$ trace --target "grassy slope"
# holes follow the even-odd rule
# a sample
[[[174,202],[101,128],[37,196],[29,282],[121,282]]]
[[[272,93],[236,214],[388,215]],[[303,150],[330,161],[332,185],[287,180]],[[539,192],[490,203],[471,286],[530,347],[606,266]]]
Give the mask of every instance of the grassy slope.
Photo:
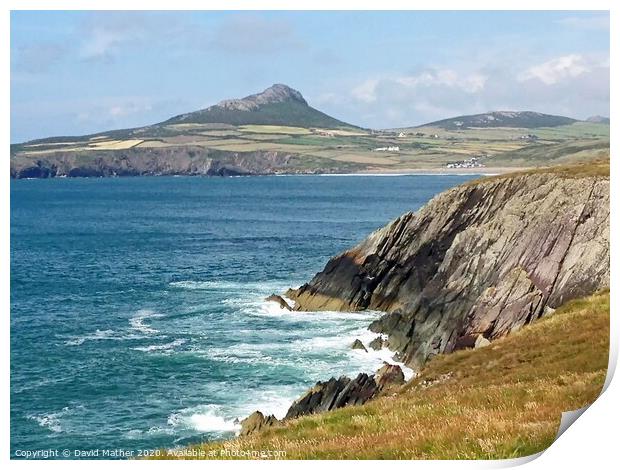
[[[451,131],[436,129],[416,129],[430,132],[421,137],[412,133],[399,137],[394,133],[375,134],[358,129],[336,129],[332,126],[314,126],[321,129],[330,128],[328,133],[303,127],[276,125],[244,125],[236,127],[230,124],[198,123],[184,123],[149,126],[142,128],[113,131],[88,136],[50,138],[11,146],[11,163],[16,168],[33,166],[38,159],[69,157],[74,158],[74,153],[89,154],[91,161],[100,158],[113,158],[112,154],[105,156],[100,152],[121,147],[132,147],[144,151],[145,157],[149,155],[149,148],[175,147],[182,153],[186,145],[232,152],[274,151],[295,155],[295,159],[288,168],[291,172],[329,169],[346,172],[362,170],[379,171],[398,171],[416,169],[442,169],[448,163],[476,156],[487,155],[484,161],[487,167],[533,167],[552,164],[561,164],[601,157],[609,154],[609,125],[578,122],[571,125],[539,129],[492,128]],[[534,131],[541,139],[535,142],[524,141],[518,136]],[[375,147],[400,146],[400,152],[376,152]],[[304,105],[299,111],[303,113],[320,113]],[[126,150],[114,150],[121,156]],[[436,132],[439,138],[431,138]],[[293,119],[289,112],[287,119]]]
[[[489,165],[521,166],[522,167],[570,163],[595,158],[609,157],[609,140],[603,139],[592,140],[573,140],[565,142],[550,144],[532,144],[520,149],[510,151],[499,154],[488,160]]]
[[[600,393],[607,372],[609,339],[609,293],[605,292],[566,304],[553,314],[483,349],[462,351],[437,357],[429,363],[419,376],[396,395],[382,398],[359,407],[346,408],[323,414],[304,417],[246,438],[203,444],[201,448],[216,455],[223,449],[260,450],[284,450],[288,459],[492,459],[519,457],[542,451],[553,442],[563,411],[580,408],[594,401]]]
[[[466,185],[474,185],[485,181],[489,181],[497,179],[508,178],[525,175],[540,174],[551,174],[566,178],[603,177],[610,178],[610,159],[608,158],[595,159],[566,165],[556,165],[545,167],[534,168],[525,170],[506,173],[493,176],[474,179],[467,182]]]
[[[226,123],[234,125],[279,125],[309,127],[340,127],[353,128],[356,127],[331,117],[307,105],[294,101],[280,102],[261,105],[257,110],[246,111],[232,110],[216,107],[190,113],[184,117],[174,117],[162,124],[187,123]]]
[[[517,113],[514,117],[504,116],[492,112],[473,115],[464,115],[424,124],[417,127],[437,127],[445,129],[454,129],[474,127],[480,126],[486,128],[499,127],[506,127],[537,128],[549,126],[556,126],[569,125],[577,121],[567,117],[554,115],[540,114],[529,112],[525,112]],[[479,119],[488,114],[496,114],[497,119],[486,122],[481,126]]]

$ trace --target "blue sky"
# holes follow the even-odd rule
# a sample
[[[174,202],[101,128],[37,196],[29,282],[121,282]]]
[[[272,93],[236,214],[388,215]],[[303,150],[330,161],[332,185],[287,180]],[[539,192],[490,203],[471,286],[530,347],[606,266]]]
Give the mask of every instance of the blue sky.
[[[496,110],[532,110],[581,118],[597,114],[609,116],[609,15],[603,12],[130,12],[18,12],[11,13],[11,142],[55,135],[76,135],[159,122],[175,114],[196,110],[229,98],[242,97],[281,82],[301,91],[311,105],[335,117],[365,127],[381,128],[414,125],[450,116]]]

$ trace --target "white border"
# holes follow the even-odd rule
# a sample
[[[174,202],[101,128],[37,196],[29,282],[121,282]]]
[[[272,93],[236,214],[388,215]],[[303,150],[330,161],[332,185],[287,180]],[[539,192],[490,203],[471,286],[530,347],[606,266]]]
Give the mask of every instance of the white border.
[[[0,76],[3,83],[2,107],[2,145],[5,150],[0,183],[2,187],[0,209],[4,223],[1,234],[2,250],[2,263],[0,295],[4,315],[2,369],[3,373],[2,392],[2,440],[0,444],[0,459],[9,461],[9,352],[10,337],[9,308],[10,297],[9,278],[9,223],[10,219],[9,190],[10,98],[9,41],[10,10],[45,9],[77,9],[120,10],[137,9],[174,10],[341,10],[351,9],[366,10],[562,10],[611,10],[611,83],[618,83],[617,61],[615,56],[620,39],[618,31],[619,2],[608,0],[565,0],[561,2],[546,0],[505,0],[501,2],[470,0],[466,2],[454,0],[436,0],[432,2],[412,2],[388,0],[377,1],[299,0],[247,0],[211,1],[183,0],[168,1],[102,0],[90,1],[68,0],[52,2],[27,0],[21,1],[8,0],[3,3],[4,7],[1,18],[2,39],[1,54],[4,71]],[[609,382],[616,366],[618,353],[618,321],[614,314],[617,302],[612,286],[612,342],[608,387],[601,397],[548,449],[527,465],[534,469],[563,468],[607,468],[617,464],[616,449],[618,445],[616,434],[620,401],[620,387],[617,380]],[[440,461],[393,461],[388,465],[403,468],[495,468],[525,463],[521,461],[464,462]],[[257,462],[121,462],[117,464],[143,467],[179,465],[225,467],[250,465],[265,468],[291,466],[290,462],[261,461]],[[617,155],[619,148],[617,139],[618,135],[618,95],[612,87],[611,94],[611,154]],[[294,463],[306,468],[339,466],[375,469],[378,464],[372,461],[352,462],[310,462]],[[16,468],[44,465],[54,468],[83,468],[84,462],[46,462],[10,461],[9,466]],[[616,245],[619,218],[611,218],[612,247]],[[618,262],[616,251],[612,248],[612,285]],[[611,213],[616,214],[617,192],[612,185]],[[612,164],[612,181],[619,181],[618,164]],[[112,463],[104,461],[88,463],[96,468],[106,468]]]

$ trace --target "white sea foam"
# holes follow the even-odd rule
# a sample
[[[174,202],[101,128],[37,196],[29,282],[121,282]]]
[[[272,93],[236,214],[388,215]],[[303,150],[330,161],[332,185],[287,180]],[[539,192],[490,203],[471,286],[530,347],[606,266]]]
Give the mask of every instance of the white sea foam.
[[[146,309],[142,309],[137,312],[134,316],[129,319],[130,324],[132,329],[139,331],[146,334],[154,334],[160,331],[145,323],[145,321],[150,319],[163,317],[165,315]]]
[[[264,321],[282,321],[282,328],[267,329],[241,328],[235,330],[236,340],[231,344],[203,345],[194,342],[191,349],[195,354],[217,362],[265,367],[283,367],[291,373],[299,376],[300,382],[294,385],[283,385],[268,383],[246,394],[236,390],[225,405],[208,404],[180,410],[169,415],[166,427],[153,429],[148,432],[168,432],[182,437],[193,431],[223,433],[237,432],[240,428],[238,422],[256,410],[282,418],[292,403],[316,380],[326,380],[333,376],[347,375],[352,377],[361,372],[372,374],[386,362],[400,365],[408,381],[413,375],[413,371],[393,359],[394,352],[387,349],[373,350],[367,346],[377,335],[367,329],[369,323],[381,314],[373,311],[355,312],[339,312],[335,311],[317,312],[291,311],[281,308],[277,302],[268,302],[264,298],[274,292],[283,292],[287,286],[279,282],[180,281],[169,284],[176,289],[219,291],[220,302],[243,316],[248,316],[247,320],[240,319],[240,323],[247,321],[248,325],[264,325]],[[174,353],[179,340],[168,343],[133,348],[141,351]],[[159,314],[143,311],[131,325],[150,331],[155,330],[145,320]],[[368,347],[368,352],[350,349],[354,339],[359,339]],[[214,397],[227,392],[217,390]],[[292,305],[290,299],[284,299]]]
[[[33,420],[37,422],[40,426],[45,428],[55,433],[59,433],[64,431],[62,424],[62,419],[64,416],[72,414],[79,410],[84,409],[81,405],[74,408],[65,407],[60,411],[37,415],[29,415],[28,418]]]
[[[139,339],[144,336],[133,334],[122,334],[110,329],[106,330],[101,330],[97,329],[92,333],[88,333],[84,335],[74,336],[64,342],[65,345],[70,346],[78,346],[87,341],[91,341],[108,340],[119,341]]]
[[[249,292],[247,291],[260,292],[265,292],[283,290],[287,288],[286,283],[274,281],[254,282],[216,281],[200,281],[186,280],[184,281],[178,281],[169,283],[170,287],[191,290],[212,290],[237,291]]]
[[[41,426],[48,429],[52,432],[59,433],[63,431],[59,418],[60,415],[57,413],[52,413],[52,414],[36,416],[31,416],[30,418],[36,421]]]
[[[284,418],[293,401],[299,397],[304,391],[307,388],[303,385],[291,386],[280,385],[266,388],[254,395],[255,399],[239,407],[239,415],[246,417],[255,411],[260,411],[265,415],[273,415],[279,419]]]
[[[142,347],[131,348],[138,351],[148,352],[165,351],[173,351],[176,347],[186,343],[187,340],[180,338],[168,343],[155,345],[151,345]]]
[[[210,404],[184,409],[170,415],[167,421],[168,425],[174,430],[192,429],[201,432],[235,432],[241,429],[237,418],[227,418],[225,417],[221,406]]]

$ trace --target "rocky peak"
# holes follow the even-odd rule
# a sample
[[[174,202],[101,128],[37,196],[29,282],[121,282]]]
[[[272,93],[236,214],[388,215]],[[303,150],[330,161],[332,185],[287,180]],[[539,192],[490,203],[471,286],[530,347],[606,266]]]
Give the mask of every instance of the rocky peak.
[[[262,105],[276,103],[281,103],[289,101],[295,101],[307,105],[307,103],[300,92],[289,87],[283,84],[275,84],[262,92],[248,96],[242,99],[232,99],[221,101],[217,106],[225,109],[247,111],[255,109]]]

